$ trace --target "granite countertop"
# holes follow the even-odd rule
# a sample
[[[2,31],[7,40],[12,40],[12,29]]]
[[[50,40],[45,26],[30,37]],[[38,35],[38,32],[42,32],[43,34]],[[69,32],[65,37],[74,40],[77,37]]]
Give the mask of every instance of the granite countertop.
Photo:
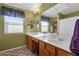
[[[70,52],[71,52],[69,48],[70,48],[70,45],[71,39],[72,38],[68,37],[64,38],[66,37],[62,38],[58,35],[56,35],[53,33],[48,33],[44,34],[39,32],[27,32],[26,34],[31,36],[37,39],[45,42],[55,46],[62,49],[67,51]]]

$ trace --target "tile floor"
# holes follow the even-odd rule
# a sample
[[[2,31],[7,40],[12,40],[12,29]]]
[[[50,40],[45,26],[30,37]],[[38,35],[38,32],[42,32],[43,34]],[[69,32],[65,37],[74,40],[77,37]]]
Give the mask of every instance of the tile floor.
[[[4,51],[0,52],[0,56],[37,56],[37,54],[33,54],[27,47],[21,47],[23,48],[18,48],[8,51]]]

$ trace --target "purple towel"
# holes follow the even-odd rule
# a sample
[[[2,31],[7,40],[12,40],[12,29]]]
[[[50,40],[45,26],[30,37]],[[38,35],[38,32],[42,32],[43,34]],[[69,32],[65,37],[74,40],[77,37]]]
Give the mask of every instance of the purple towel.
[[[71,50],[73,54],[79,53],[79,18],[76,22],[73,35],[70,46],[70,50]]]

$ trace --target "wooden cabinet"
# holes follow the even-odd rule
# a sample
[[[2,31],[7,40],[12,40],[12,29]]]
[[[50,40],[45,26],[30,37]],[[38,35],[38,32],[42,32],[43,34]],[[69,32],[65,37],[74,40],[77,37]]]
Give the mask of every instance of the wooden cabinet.
[[[49,52],[45,49],[41,48],[39,50],[39,56],[49,56]]]
[[[71,56],[72,54],[66,51],[59,48],[56,49],[57,51],[56,55],[59,56]]]
[[[37,39],[33,38],[32,39],[32,51],[33,53],[37,53],[38,55],[39,51],[39,43]]]
[[[41,41],[39,41],[39,48],[41,48],[45,49],[45,42]]]
[[[32,40],[30,36],[29,43],[29,48],[32,52]]]
[[[37,43],[39,43],[39,40],[35,38],[33,38],[31,39]]]
[[[29,37],[30,36],[26,35],[26,43],[28,49],[29,47]]]
[[[42,56],[71,56],[72,54],[62,49],[56,47],[52,45],[42,41],[39,41],[39,55]]]
[[[31,52],[36,53],[38,54],[39,50],[39,45],[38,40],[32,37],[27,35],[26,40],[27,44],[27,48],[30,49]]]
[[[42,56],[49,56],[49,53],[46,48],[46,43],[42,41],[39,41],[39,55]]]
[[[32,45],[32,41],[30,36],[26,35],[26,43],[27,41],[26,45],[27,43],[27,49],[28,47],[31,51]]]
[[[45,42],[32,37],[28,35],[26,37],[27,42],[26,40],[27,44],[27,46],[30,50],[31,51],[34,53],[40,54],[38,55],[40,56],[71,56],[72,54],[64,50],[54,46]]]
[[[51,56],[55,56],[55,47],[53,45],[47,44],[46,43],[46,48],[49,52]]]

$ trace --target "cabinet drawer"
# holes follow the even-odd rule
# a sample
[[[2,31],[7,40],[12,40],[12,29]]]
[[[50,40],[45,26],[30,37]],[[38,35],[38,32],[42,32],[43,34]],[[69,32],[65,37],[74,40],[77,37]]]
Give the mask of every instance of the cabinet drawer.
[[[42,56],[49,56],[49,52],[45,49],[40,48],[39,51],[39,55]]]
[[[60,56],[70,56],[73,55],[61,49],[57,48],[57,55]]]
[[[49,44],[46,44],[46,49],[51,53],[49,54],[55,55],[55,47]]]
[[[39,48],[45,48],[45,43],[43,41],[39,41]]]

